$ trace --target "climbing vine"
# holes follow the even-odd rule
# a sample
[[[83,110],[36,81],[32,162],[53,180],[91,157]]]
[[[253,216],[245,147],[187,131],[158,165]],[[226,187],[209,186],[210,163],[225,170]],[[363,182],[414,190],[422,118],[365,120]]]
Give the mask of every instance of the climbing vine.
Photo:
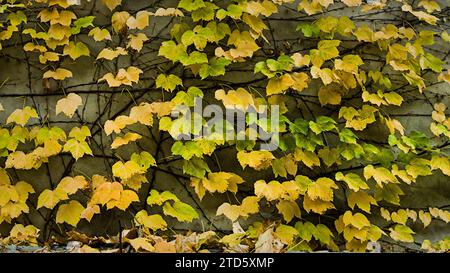
[[[450,77],[448,64],[450,7],[446,1],[374,0],[255,0],[215,1],[193,0],[169,1],[83,0],[2,0],[0,6],[0,118],[0,223],[3,228],[1,245],[16,244],[49,246],[53,242],[82,241],[82,252],[98,251],[98,243],[130,246],[135,251],[162,252],[201,252],[215,247],[227,252],[270,252],[330,250],[369,251],[382,241],[418,251],[449,251],[450,237],[445,236],[437,240],[415,238],[431,224],[447,225],[450,220],[450,205],[413,207],[403,205],[402,198],[415,194],[411,188],[433,176],[448,184],[450,173],[450,119],[447,111]],[[197,102],[243,112],[262,106],[278,106],[279,117],[273,126],[274,115],[258,121],[247,115],[243,131],[230,126],[224,117],[212,125],[202,116],[187,117],[186,111],[194,109]],[[219,137],[181,138],[180,128],[188,128],[184,135],[195,135],[215,127],[225,128],[234,136],[245,136],[231,140]],[[276,149],[259,149],[263,141],[244,138],[276,128],[279,132]],[[217,198],[222,201],[209,212],[203,207]],[[427,125],[417,128],[410,119],[423,118]],[[426,114],[404,113],[419,106]],[[177,187],[166,186],[168,180],[176,181]],[[12,66],[20,66],[19,73],[12,71]],[[182,107],[177,118],[171,114]]]

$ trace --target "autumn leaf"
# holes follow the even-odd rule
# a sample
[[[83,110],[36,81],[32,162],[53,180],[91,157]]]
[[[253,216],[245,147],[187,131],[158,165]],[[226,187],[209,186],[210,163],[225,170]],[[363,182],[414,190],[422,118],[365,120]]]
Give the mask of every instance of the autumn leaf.
[[[63,53],[64,55],[68,55],[74,60],[75,60],[83,56],[90,56],[90,51],[89,49],[84,43],[80,42],[74,43],[76,42],[70,42],[69,44],[64,47]]]
[[[66,193],[67,195],[71,195],[76,193],[79,190],[84,189],[88,187],[88,183],[84,177],[82,176],[77,176],[75,177],[65,177],[59,182],[57,188],[56,186],[56,190],[59,190]]]
[[[60,189],[56,189],[52,191],[53,190],[46,189],[40,194],[38,198],[37,209],[44,207],[51,209],[52,209],[61,201],[69,199],[67,193]]]
[[[150,12],[144,10],[144,11],[138,11],[135,17],[131,16],[128,19],[126,23],[129,29],[137,29],[142,30],[149,26],[149,20]]]
[[[50,71],[45,72],[43,76],[44,79],[52,78],[59,81],[66,80],[64,79],[69,78],[73,77],[73,76],[72,72],[66,69],[60,68],[59,68],[54,71],[48,70]]]
[[[128,52],[124,49],[122,47],[118,47],[115,49],[105,48],[98,54],[96,60],[100,59],[113,60],[122,55],[128,55]]]
[[[77,160],[87,154],[88,155],[93,155],[93,153],[87,142],[83,141],[79,141],[75,139],[70,139],[64,144],[63,151],[66,152],[70,152],[75,159]]]
[[[125,11],[120,11],[122,12],[115,12],[112,16],[111,21],[113,28],[115,32],[119,33],[127,27],[127,21],[130,17],[130,15],[129,13]]]
[[[66,223],[73,226],[77,226],[78,222],[80,221],[82,212],[84,211],[84,207],[77,201],[71,200],[68,204],[64,204],[60,206],[57,212],[56,217],[56,223]]]
[[[112,149],[116,149],[121,146],[125,145],[131,142],[134,142],[142,138],[142,136],[136,133],[127,133],[122,137],[116,137],[112,143],[111,146]]]
[[[157,88],[161,88],[167,91],[172,92],[178,86],[182,86],[182,80],[177,76],[172,74],[168,75],[167,76],[163,74],[159,74],[157,78],[155,83]]]
[[[8,117],[6,121],[7,125],[9,123],[13,123],[13,122],[19,125],[23,126],[28,122],[30,118],[39,118],[38,114],[35,109],[28,106],[27,106],[22,109],[17,109],[12,112]]]
[[[121,5],[122,1],[123,0],[101,0],[111,11],[115,9],[117,6]]]
[[[129,39],[129,41],[127,45],[127,48],[131,48],[139,52],[140,51],[142,50],[144,42],[145,42],[149,40],[147,36],[146,35],[142,33],[138,33],[137,35],[130,34],[128,37]]]
[[[267,169],[270,165],[274,157],[271,152],[267,151],[256,151],[248,152],[240,151],[237,155],[238,161],[244,169],[247,165],[248,166],[257,170]]]
[[[67,95],[67,97],[62,99],[57,102],[56,107],[56,112],[57,116],[60,112],[64,113],[67,117],[72,118],[77,108],[81,105],[82,105],[82,98],[78,95],[74,93],[71,93]]]
[[[150,215],[148,215],[146,211],[143,210],[138,212],[135,216],[135,222],[138,224],[150,229],[154,231],[159,230],[166,230],[167,228],[167,224],[165,220],[158,214]]]
[[[300,209],[297,203],[290,201],[285,200],[281,200],[276,206],[278,210],[283,216],[284,220],[288,223],[295,217],[300,218],[301,214]]]
[[[88,35],[92,37],[93,37],[94,41],[98,42],[106,40],[112,40],[112,39],[111,35],[107,29],[101,29],[98,27],[96,27],[91,30],[90,31]]]

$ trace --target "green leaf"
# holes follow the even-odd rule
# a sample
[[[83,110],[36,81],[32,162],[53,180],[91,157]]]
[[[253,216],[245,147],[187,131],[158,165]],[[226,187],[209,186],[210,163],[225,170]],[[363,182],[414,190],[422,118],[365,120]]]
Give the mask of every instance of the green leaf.
[[[71,30],[73,35],[79,34],[82,28],[93,27],[94,27],[93,21],[95,18],[95,16],[88,16],[77,19],[73,24],[74,26]]]
[[[230,60],[220,57],[221,58],[214,57],[209,60],[209,64],[203,64],[200,69],[199,74],[202,79],[204,79],[210,76],[217,76],[224,75],[226,71],[225,70],[226,66],[228,66],[231,62]]]
[[[165,203],[163,207],[163,211],[165,215],[171,216],[182,222],[191,222],[195,219],[199,218],[199,216],[196,210],[189,205],[180,201],[175,201],[172,206],[169,202]]]
[[[333,119],[329,117],[323,116],[319,116],[316,120],[316,122],[312,121],[309,122],[309,126],[311,129],[315,134],[319,134],[326,131],[330,131],[336,128],[336,121]]]
[[[178,7],[181,8],[185,9],[185,10],[190,12],[198,9],[206,7],[205,2],[202,0],[182,0],[178,3]]]
[[[442,69],[443,62],[442,60],[429,53],[425,53],[425,54],[421,56],[420,60],[420,64],[422,69],[430,69],[437,73],[443,72],[442,71],[443,67]]]
[[[183,166],[183,173],[199,178],[201,178],[205,177],[206,173],[207,172],[211,172],[211,171],[208,165],[205,161],[200,158],[195,157],[189,160],[185,160]]]
[[[157,88],[161,88],[167,91],[172,92],[178,86],[182,86],[183,84],[181,78],[178,77],[178,76],[171,74],[167,76],[163,74],[159,74],[157,78],[155,83]]]
[[[137,163],[141,168],[141,169],[146,170],[152,166],[156,166],[156,161],[153,156],[149,153],[145,151],[144,151],[140,153],[133,153],[131,157],[131,161],[133,161]]]
[[[348,185],[350,189],[356,192],[360,190],[361,189],[367,189],[369,188],[367,184],[361,179],[359,175],[353,173],[349,173],[345,175],[341,172],[337,172],[339,173],[336,173],[335,178],[338,181],[344,181]]]
[[[319,36],[320,32],[320,28],[316,25],[315,24],[301,23],[296,27],[296,31],[302,31],[303,35],[308,38],[315,38]]]
[[[168,191],[163,191],[165,192],[160,193],[156,190],[151,190],[149,197],[147,199],[147,204],[151,206],[155,205],[160,206],[167,201],[171,200],[176,201],[176,202],[180,200],[172,193]]]
[[[173,61],[174,62],[179,61],[183,58],[185,58],[188,56],[186,52],[186,47],[182,44],[177,44],[173,41],[163,41],[161,47],[160,47],[158,55],[166,58]]]

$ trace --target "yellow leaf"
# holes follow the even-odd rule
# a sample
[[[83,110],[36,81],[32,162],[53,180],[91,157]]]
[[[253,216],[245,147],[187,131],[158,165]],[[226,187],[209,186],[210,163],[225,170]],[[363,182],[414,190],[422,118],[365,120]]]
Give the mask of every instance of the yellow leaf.
[[[80,218],[85,219],[89,222],[90,222],[94,215],[100,213],[100,207],[97,205],[92,205],[88,204],[88,205],[81,214]]]
[[[103,49],[98,55],[96,59],[102,59],[113,60],[117,58],[118,56],[123,55],[128,55],[128,53],[125,49],[121,47],[118,47],[114,50],[107,48]]]
[[[52,25],[59,24],[65,26],[70,26],[72,22],[72,20],[76,19],[77,17],[72,11],[66,10],[62,10],[57,18],[56,17],[51,20],[50,23]]]
[[[135,251],[139,252],[143,250],[149,252],[154,252],[155,250],[155,249],[148,239],[143,237],[138,237],[140,238],[130,239],[126,240],[129,242]]]
[[[64,79],[73,77],[73,76],[72,72],[66,69],[60,68],[59,68],[54,71],[48,70],[50,71],[45,72],[43,76],[44,79],[51,78],[52,78],[59,81],[65,80]]]
[[[282,243],[286,244],[287,245],[291,245],[293,242],[295,237],[299,234],[297,230],[294,228],[290,226],[286,225],[279,225],[276,229],[274,233],[276,237],[280,239]]]
[[[294,159],[299,162],[303,162],[308,168],[313,169],[314,166],[320,166],[320,161],[317,155],[313,152],[307,150],[303,150],[298,148],[297,147],[294,153]]]
[[[362,26],[357,29],[354,33],[355,36],[357,37],[358,41],[373,42],[375,41],[374,33],[372,29],[367,26],[368,25],[363,24]]]
[[[98,42],[101,41],[108,40],[112,40],[112,39],[111,35],[107,29],[101,29],[98,27],[91,29],[88,35],[92,37],[93,37],[94,41]]]
[[[326,201],[319,199],[312,200],[309,196],[310,195],[305,195],[304,198],[303,204],[303,208],[308,212],[312,211],[319,214],[322,214],[329,209],[335,208],[335,207],[332,202]]]
[[[76,42],[70,42],[69,44],[64,47],[63,54],[65,55],[69,55],[74,61],[82,56],[90,56],[90,52],[89,49],[84,43],[80,42],[74,43]]]
[[[131,108],[129,117],[135,121],[140,123],[144,125],[151,126],[153,125],[153,118],[152,113],[153,115],[153,109],[150,104],[146,103],[142,103],[138,106],[135,106]]]
[[[370,227],[370,223],[368,219],[364,215],[360,213],[352,214],[352,212],[350,211],[346,211],[343,216],[343,221],[345,226],[350,225],[360,230],[366,227]]]
[[[301,91],[308,87],[308,86],[310,79],[307,74],[303,72],[298,73],[294,72],[296,73],[291,73],[290,76],[294,82],[290,87],[295,90],[300,92]]]
[[[412,234],[416,234],[408,227],[403,225],[396,225],[394,226],[396,227],[388,229],[391,231],[390,236],[393,240],[409,243],[413,243],[414,241]]]
[[[28,106],[26,106],[26,107],[22,109],[18,109],[14,110],[14,112],[10,114],[6,121],[7,125],[8,124],[13,122],[19,125],[23,126],[28,122],[30,118],[38,118],[38,115],[35,109]]]
[[[132,17],[129,17],[126,23],[126,24],[129,28],[130,29],[137,29],[142,30],[149,26],[149,17],[151,13],[147,11],[143,10],[145,11],[141,11],[137,12],[136,17],[130,16]]]
[[[349,207],[354,210],[356,204],[356,206],[357,206],[364,211],[368,213],[370,213],[371,207],[371,205],[377,205],[376,201],[372,196],[367,193],[363,191],[356,191],[358,192],[351,191],[347,199]]]
[[[59,24],[53,24],[55,25],[50,25],[50,26],[47,32],[48,36],[52,38],[46,40],[47,45],[50,45],[47,43],[53,39],[60,42],[60,41],[64,41],[64,44],[69,44],[69,38],[72,34],[71,32],[71,28],[68,26],[63,26]]]
[[[126,116],[118,116],[114,121],[110,120],[106,121],[104,128],[106,135],[110,136],[113,132],[116,133],[120,133],[122,129],[123,129],[127,126],[135,123],[135,121],[133,118]]]
[[[343,92],[342,94],[343,89],[338,87],[340,87],[340,86],[336,84],[331,84],[333,85],[327,85],[320,88],[318,93],[319,101],[321,104],[323,106],[328,104],[333,105],[340,105]]]
[[[45,64],[49,61],[51,62],[55,62],[59,61],[59,58],[60,54],[53,52],[46,52],[39,56],[39,59],[40,63]]]
[[[112,149],[116,149],[121,146],[128,144],[128,143],[133,142],[142,138],[142,136],[136,133],[129,133],[131,132],[127,133],[122,137],[116,137],[112,143],[111,146]]]
[[[272,160],[275,158],[270,151],[250,151],[252,152],[239,151],[237,155],[238,161],[244,169],[247,165],[248,166],[256,170],[261,170],[269,168],[271,165]]]
[[[91,198],[90,203],[91,205],[98,204],[104,205],[108,203],[109,201],[114,200],[120,200],[122,191],[123,191],[123,187],[120,183],[116,182],[104,182],[99,185],[98,185],[93,194]]]
[[[37,18],[40,18],[40,21],[43,22],[49,22],[52,20],[57,20],[60,16],[58,9],[43,9],[38,13]]]
[[[273,201],[278,199],[282,197],[284,192],[281,183],[277,181],[272,181],[266,184],[264,180],[259,180],[255,182],[254,187],[254,191],[256,196],[260,197],[264,197],[269,201]]]
[[[259,210],[259,198],[255,196],[250,196],[245,198],[244,199],[241,205],[231,205],[228,203],[223,203],[217,210],[216,215],[224,215],[233,222],[234,222],[240,217],[246,218],[247,217],[251,214],[256,214]]]
[[[223,204],[219,206],[217,210],[216,215],[224,215],[233,222],[235,222],[241,215],[241,206],[231,205],[228,203],[223,203]]]
[[[91,149],[86,141],[79,141],[75,139],[69,139],[65,144],[63,150],[65,152],[70,152],[75,159],[77,160],[82,157],[86,154],[92,156],[93,154]]]
[[[139,225],[141,225],[154,231],[159,230],[166,230],[167,228],[167,224],[165,220],[158,214],[150,215],[149,216],[145,210],[140,210],[135,216],[135,222]]]
[[[108,73],[101,78],[100,77],[99,82],[105,81],[108,83],[109,87],[118,87],[122,85],[125,85],[132,86],[132,83],[136,83],[139,81],[139,77],[142,72],[143,74],[143,71],[138,68],[130,66],[126,70],[122,68],[118,71],[117,75],[115,77],[112,73]]]
[[[412,8],[409,4],[405,4],[402,6],[402,10],[406,12],[407,11],[414,15],[416,17],[420,20],[424,21],[431,25],[436,25],[438,20],[440,19],[430,14],[423,11],[416,11],[412,10]]]
[[[254,98],[251,93],[250,93],[243,88],[239,88],[236,90],[231,90],[227,93],[222,89],[216,91],[215,93],[215,97],[217,100],[221,100],[225,107],[228,108],[234,108],[242,110],[246,110],[249,106],[255,106],[255,103]]]
[[[48,49],[44,46],[36,45],[30,42],[30,43],[25,44],[23,48],[25,51],[30,52],[34,51],[38,51],[42,53],[46,52],[47,50]]]
[[[138,33],[137,35],[130,34],[128,37],[129,41],[128,40],[127,48],[131,48],[139,52],[140,51],[142,50],[144,42],[148,41],[149,40],[147,36],[146,35],[142,33]]]
[[[315,1],[303,0],[299,3],[298,8],[298,10],[302,10],[309,15],[312,15],[317,13],[322,12],[323,8],[318,1]]]
[[[424,226],[424,228],[428,226],[431,223],[432,219],[431,214],[429,212],[425,212],[421,210],[419,212],[419,218],[422,222]]]
[[[314,183],[308,187],[307,194],[311,200],[322,199],[320,200],[327,201],[333,201],[333,189],[337,189],[338,187],[333,180],[329,179],[330,178],[321,177]]]
[[[407,210],[401,209],[396,212],[392,212],[391,214],[391,218],[393,222],[401,224],[406,225],[406,224],[408,217],[408,215],[406,211]]]
[[[154,16],[178,16],[183,17],[184,15],[182,11],[178,9],[174,8],[158,8],[154,14]]]
[[[122,1],[123,0],[101,0],[111,11],[115,9],[117,6],[121,5]]]
[[[363,64],[363,62],[359,55],[345,55],[342,60],[340,59],[336,59],[335,62],[335,69],[340,70],[342,70],[353,74],[357,74],[358,72],[358,67]]]
[[[124,180],[130,179],[133,175],[138,174],[142,172],[140,167],[136,162],[132,161],[128,161],[124,163],[120,161],[115,163],[112,167],[112,171],[115,177],[118,177]]]
[[[418,2],[418,7],[424,7],[428,13],[431,13],[435,11],[441,11],[441,9],[439,5],[436,1],[430,0],[422,0]]]
[[[0,196],[0,206],[4,206],[5,205],[10,201],[15,202],[19,200],[19,195],[14,187],[13,187],[9,185],[7,186],[0,186],[0,191],[1,189]]]
[[[232,173],[221,172],[217,172],[215,173],[210,173],[209,172],[207,180],[206,178],[202,179],[202,181],[203,187],[211,193],[218,192],[222,193],[228,190],[230,182],[234,182],[234,185],[239,184],[244,182],[244,180],[240,177],[239,176]]]
[[[433,155],[431,160],[430,161],[430,166],[432,170],[440,169],[444,175],[450,176],[450,160],[448,157]]]
[[[54,191],[47,189],[40,194],[38,198],[37,209],[44,207],[51,209],[53,209],[59,201],[67,200],[69,198],[66,192],[65,192],[60,189],[55,189]]]
[[[78,252],[76,253],[101,253],[100,250],[97,249],[89,246],[88,245],[84,245],[76,251]]]
[[[341,0],[345,5],[353,7],[358,6],[360,6],[362,4],[362,0]]]
[[[294,53],[291,57],[294,61],[294,66],[296,67],[309,66],[310,62],[310,56],[308,55],[302,55],[299,53]]]
[[[111,22],[114,30],[118,33],[125,29],[127,26],[126,24],[128,19],[130,18],[130,14],[128,12],[124,11],[120,12],[116,12],[112,15]]]
[[[15,189],[19,196],[18,202],[26,202],[30,193],[35,193],[35,191],[31,185],[23,181],[18,181],[14,186]],[[1,182],[0,184],[1,186]]]
[[[383,185],[383,183],[399,183],[399,182],[395,176],[387,169],[383,167],[375,168],[371,165],[369,165],[364,168],[364,176],[367,181],[368,179],[373,178],[378,184],[381,188]]]
[[[266,92],[267,96],[273,95],[276,94],[280,94],[287,90],[287,89],[295,83],[294,79],[288,74],[285,74],[280,77],[276,78],[276,77],[270,79],[266,87]]]
[[[296,202],[284,200],[279,201],[276,206],[278,210],[283,216],[284,220],[288,223],[292,220],[294,216],[298,218],[302,217],[301,216],[300,208]]]
[[[57,116],[60,112],[64,113],[67,117],[72,118],[77,108],[81,105],[82,105],[82,98],[78,95],[74,93],[70,93],[67,97],[59,100],[56,105],[56,112]]]
[[[78,222],[80,221],[82,212],[84,211],[84,207],[77,201],[71,200],[68,204],[64,204],[60,206],[56,215],[56,223],[65,223],[69,224],[73,226],[77,226]]]
[[[133,175],[131,178],[124,180],[121,181],[124,185],[136,191],[137,191],[140,189],[141,189],[143,183],[148,183],[148,181],[145,175],[140,174],[136,174],[137,175]]]
[[[123,211],[124,211],[130,206],[132,202],[139,202],[139,198],[135,191],[129,190],[123,190],[120,194],[120,198],[117,200],[112,200],[108,201],[107,205],[107,209],[111,209],[115,207]]]
[[[66,177],[61,180],[56,188],[56,190],[60,190],[68,194],[69,195],[75,194],[78,190],[84,189],[88,187],[88,183],[84,177],[82,176],[77,176],[75,177]]]

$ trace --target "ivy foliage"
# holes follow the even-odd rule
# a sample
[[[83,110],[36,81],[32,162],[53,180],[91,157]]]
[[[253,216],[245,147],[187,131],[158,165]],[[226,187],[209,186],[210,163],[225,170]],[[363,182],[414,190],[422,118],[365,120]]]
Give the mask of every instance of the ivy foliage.
[[[447,183],[450,175],[450,121],[444,99],[450,84],[448,23],[449,7],[432,0],[409,1],[313,0],[247,0],[225,1],[182,0],[175,6],[162,7],[148,0],[138,9],[128,8],[133,1],[117,0],[85,1],[57,0],[2,0],[0,6],[0,47],[3,58],[13,58],[11,51],[20,53],[28,69],[29,87],[22,108],[12,109],[3,95],[10,83],[0,75],[5,85],[0,92],[0,110],[5,117],[0,128],[0,223],[9,227],[2,244],[43,244],[75,237],[87,244],[80,251],[95,251],[77,230],[104,216],[126,220],[124,241],[137,251],[182,252],[204,251],[211,242],[229,252],[264,252],[333,250],[366,251],[381,241],[394,241],[406,247],[420,246],[427,251],[449,251],[449,237],[436,241],[417,241],[414,235],[433,223],[448,225],[450,218],[448,207],[402,207],[402,197],[425,176],[438,175]],[[214,139],[176,140],[179,134],[171,128],[187,125],[185,119],[170,117],[171,111],[178,106],[194,107],[196,96],[206,105],[212,103],[244,111],[254,105],[279,105],[281,110],[279,148],[274,151],[261,151],[257,141],[229,141]],[[427,129],[415,130],[395,114],[414,101],[427,103]],[[167,231],[177,222],[203,225],[203,233],[179,234],[174,241]],[[169,188],[154,189],[159,174],[171,175],[190,196],[186,197]],[[48,109],[36,102],[33,84],[37,74],[45,94],[59,99]],[[84,117],[86,108],[92,107],[92,93],[100,100],[104,94],[111,95],[96,119],[88,121]],[[78,67],[80,63],[94,68],[89,92],[79,91],[73,83],[84,76]],[[201,208],[201,201],[212,200],[217,196],[229,196],[228,200],[214,208],[215,216],[209,218]],[[295,39],[281,43],[275,39],[273,26],[278,20],[289,25],[285,30]],[[76,167],[82,163],[92,166],[105,161],[106,171],[90,175],[82,172]],[[116,112],[111,106],[115,93],[131,101]],[[214,223],[218,219],[225,220],[232,233],[222,234]],[[188,133],[195,134],[209,126],[204,119]],[[57,159],[66,167],[62,174],[50,169]],[[48,172],[50,183],[46,184],[33,174]],[[379,18],[380,14],[394,14],[400,21]],[[231,80],[237,73],[247,73],[242,82]],[[222,151],[227,151],[226,164],[217,160]],[[66,120],[67,127],[51,121],[56,117]],[[148,61],[143,57],[156,52],[158,56]],[[246,119],[246,125],[253,125],[252,119]],[[233,131],[236,135],[253,133]],[[134,236],[130,230],[139,230]]]

